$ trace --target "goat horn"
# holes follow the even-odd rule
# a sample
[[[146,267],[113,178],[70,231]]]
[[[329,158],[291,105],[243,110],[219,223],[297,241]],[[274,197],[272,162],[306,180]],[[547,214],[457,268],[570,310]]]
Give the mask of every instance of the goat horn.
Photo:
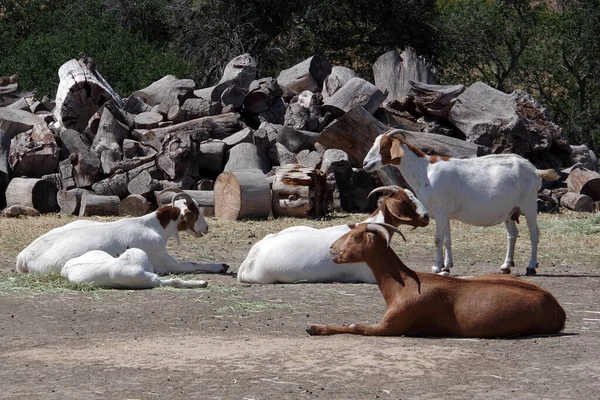
[[[387,234],[383,236],[385,237],[389,248],[389,246],[391,239],[390,232],[395,232],[399,234],[403,239],[406,243],[406,239],[405,237],[399,229],[392,225],[385,223],[368,223],[368,225],[367,229],[370,230],[371,226],[374,226],[371,228],[376,229],[377,234],[378,233],[382,233],[380,229],[384,229]]]
[[[182,191],[181,192],[174,195],[171,200],[171,206],[174,206],[175,201],[181,198],[186,200],[191,203],[195,203],[189,194]]]
[[[391,193],[396,194],[399,190],[403,189],[399,186],[395,185],[389,185],[387,186],[382,186],[374,189],[369,193],[368,198],[375,193],[382,192]]]
[[[391,129],[383,133],[387,136],[394,137],[400,137],[401,139],[405,139],[407,132],[406,130],[400,129]]]
[[[183,190],[182,190],[178,188],[167,188],[163,190],[162,190],[157,197],[158,208],[162,207],[162,204],[160,198],[162,194],[170,192],[179,193],[183,193]]]

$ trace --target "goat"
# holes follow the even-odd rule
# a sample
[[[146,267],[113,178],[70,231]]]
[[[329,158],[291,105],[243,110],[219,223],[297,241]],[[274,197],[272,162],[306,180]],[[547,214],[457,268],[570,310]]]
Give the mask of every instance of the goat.
[[[189,195],[177,189],[167,189],[164,191],[176,191],[169,205],[162,207],[160,203],[158,210],[138,218],[126,218],[111,222],[101,222],[85,220],[75,221],[62,227],[56,228],[39,237],[17,255],[16,262],[17,270],[22,273],[38,274],[59,271],[67,261],[93,250],[101,250],[111,254],[121,254],[128,248],[139,248],[146,252],[156,274],[177,273],[208,272],[218,273],[226,272],[229,267],[225,264],[199,264],[191,262],[179,262],[167,253],[166,245],[169,238],[175,237],[179,244],[179,232],[184,231],[195,237],[201,237],[208,231],[208,227],[197,205]]]
[[[375,278],[365,263],[358,263],[344,268],[333,263],[329,254],[330,244],[352,229],[350,225],[338,225],[332,227],[321,229],[304,226],[294,226],[266,236],[252,247],[237,273],[238,282],[257,283],[329,282],[360,282],[375,283]],[[369,195],[381,191],[392,193],[366,221],[386,222],[394,225],[407,224],[415,228],[425,226],[430,222],[427,211],[411,191],[394,186],[385,186],[373,190]]]
[[[426,155],[416,147],[404,141],[400,136],[402,130],[389,130],[376,138],[374,144],[364,159],[363,167],[365,171],[371,172],[390,164],[396,167],[436,221],[435,245],[436,249],[436,260],[432,270],[437,273],[448,275],[453,265],[453,258],[451,249],[450,220],[455,219],[467,224],[478,226],[491,226],[503,222],[507,231],[508,246],[505,260],[501,267],[501,273],[509,274],[514,266],[514,253],[518,232],[516,224],[521,213],[525,216],[530,234],[531,248],[531,256],[525,275],[535,275],[537,266],[537,251],[540,233],[537,223],[537,195],[542,179],[555,180],[559,178],[558,174],[551,169],[539,170],[527,160],[515,154],[498,154],[469,159],[459,159]],[[445,260],[441,257],[445,245]]]
[[[145,252],[137,248],[129,248],[123,253],[114,257],[101,250],[93,250],[67,261],[61,270],[61,274],[66,277],[69,281],[79,283],[89,283],[96,287],[124,289],[142,289],[165,286],[192,288],[202,288],[207,286],[207,281],[172,279],[160,279],[154,272],[153,266]]]
[[[331,248],[334,263],[347,263],[366,262],[377,279],[377,283],[387,305],[387,310],[380,322],[375,324],[353,324],[346,326],[309,325],[306,330],[310,335],[328,335],[340,333],[350,333],[370,336],[415,335],[487,338],[554,334],[564,329],[566,314],[555,298],[547,291],[534,284],[512,276],[500,275],[487,275],[474,278],[457,278],[428,273],[418,273],[408,268],[389,246],[392,232],[397,230],[392,225],[363,223],[334,242]]]

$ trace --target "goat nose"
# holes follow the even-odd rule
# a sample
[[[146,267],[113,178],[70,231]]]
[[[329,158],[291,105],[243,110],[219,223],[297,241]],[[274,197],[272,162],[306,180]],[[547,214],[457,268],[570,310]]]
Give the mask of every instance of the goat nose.
[[[430,219],[429,215],[428,213],[424,213],[423,215],[423,219],[427,221],[431,220]]]

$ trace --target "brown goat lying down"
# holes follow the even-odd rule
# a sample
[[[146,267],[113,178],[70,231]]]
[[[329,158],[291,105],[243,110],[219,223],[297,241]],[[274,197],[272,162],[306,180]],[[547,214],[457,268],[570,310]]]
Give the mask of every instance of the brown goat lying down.
[[[342,333],[366,335],[413,335],[486,338],[547,334],[557,333],[564,328],[566,314],[555,298],[547,291],[534,284],[515,277],[502,275],[486,275],[463,279],[437,275],[432,273],[418,273],[408,268],[389,246],[392,231],[400,232],[391,225],[367,223],[358,225],[331,245],[331,253],[335,255],[333,261],[340,264],[360,262],[366,262],[374,274],[381,292],[387,304],[387,310],[381,322],[374,324],[353,324],[346,326],[309,325],[306,330],[310,335],[328,335]]]

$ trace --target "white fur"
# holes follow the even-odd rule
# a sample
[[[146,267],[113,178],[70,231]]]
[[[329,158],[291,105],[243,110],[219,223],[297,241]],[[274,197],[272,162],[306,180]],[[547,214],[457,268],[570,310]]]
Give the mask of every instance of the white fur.
[[[172,279],[160,279],[154,272],[153,266],[145,252],[137,248],[130,248],[117,257],[100,250],[92,250],[80,256],[68,260],[62,268],[61,272],[69,281],[79,283],[88,283],[97,287],[127,289],[143,289],[161,286],[188,287],[206,287],[207,283],[203,281]]]
[[[436,261],[432,271],[439,273],[449,273],[453,263],[449,220],[454,219],[474,226],[490,226],[504,222],[508,235],[508,246],[505,260],[501,268],[502,272],[509,273],[510,267],[514,265],[514,250],[518,232],[515,221],[510,218],[516,207],[525,216],[531,239],[531,257],[527,269],[530,274],[534,273],[537,266],[537,250],[539,238],[539,231],[537,223],[537,193],[541,185],[541,176],[549,171],[538,171],[534,165],[522,157],[512,154],[492,155],[468,159],[458,159],[452,158],[447,161],[439,159],[432,164],[430,156],[420,157],[410,150],[406,144],[402,144],[404,153],[399,165],[395,165],[419,198],[436,221],[435,243],[436,247]],[[364,160],[364,170],[370,172],[384,167],[380,151],[380,142],[383,135],[379,135]],[[443,246],[447,251],[443,260]]]
[[[229,267],[224,264],[199,264],[191,262],[179,262],[167,253],[166,246],[168,239],[172,237],[178,238],[177,225],[180,219],[170,222],[165,229],[160,224],[155,212],[136,218],[127,218],[111,222],[75,221],[62,227],[56,228],[37,238],[17,256],[16,263],[18,272],[35,274],[60,271],[63,265],[69,260],[93,250],[102,250],[112,255],[121,254],[128,248],[139,248],[146,252],[156,274],[203,272],[223,272]],[[201,236],[208,231],[208,227],[203,217],[199,215],[194,227],[194,231],[186,230],[190,235]],[[181,210],[180,218],[187,209],[186,200],[180,199],[173,205]]]
[[[237,273],[238,282],[257,283],[335,282],[357,282],[376,283],[374,276],[366,263],[358,263],[341,265],[333,263],[331,254],[329,253],[331,245],[339,238],[352,229],[347,225],[339,225],[327,228],[320,229],[304,226],[294,226],[266,236],[252,247]],[[427,214],[424,207],[409,190],[402,189],[417,206],[417,212],[422,216]],[[380,211],[365,221],[371,222],[384,222],[384,214]]]

